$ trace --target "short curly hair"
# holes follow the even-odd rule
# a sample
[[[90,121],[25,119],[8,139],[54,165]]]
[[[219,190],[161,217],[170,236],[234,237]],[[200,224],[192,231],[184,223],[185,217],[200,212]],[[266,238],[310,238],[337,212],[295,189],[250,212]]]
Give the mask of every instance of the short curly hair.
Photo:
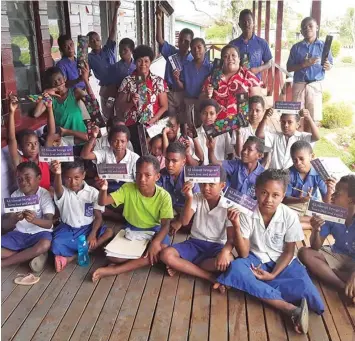
[[[26,169],[32,169],[34,172],[36,176],[38,176],[42,175],[41,170],[37,164],[33,161],[26,161],[24,162],[20,162],[22,163],[18,164],[17,169],[16,167],[17,172],[22,172]]]
[[[140,45],[136,47],[133,52],[133,56],[135,63],[136,63],[139,58],[148,57],[149,57],[150,61],[152,62],[154,59],[154,53],[152,48],[146,45]]]
[[[289,183],[289,172],[287,169],[283,170],[279,169],[267,169],[261,174],[260,174],[256,180],[256,188],[260,187],[260,186],[265,184],[268,181],[277,181],[283,184],[284,189],[286,190]]]
[[[221,52],[221,56],[222,60],[224,58],[224,54],[225,54],[227,50],[232,49],[233,49],[237,52],[239,59],[240,57],[240,52],[239,48],[233,45],[229,44],[228,44],[222,48]]]
[[[160,164],[158,160],[155,156],[151,155],[144,155],[146,156],[142,156],[137,160],[136,165],[136,170],[137,170],[145,163],[152,164],[154,169],[156,173],[160,173]]]

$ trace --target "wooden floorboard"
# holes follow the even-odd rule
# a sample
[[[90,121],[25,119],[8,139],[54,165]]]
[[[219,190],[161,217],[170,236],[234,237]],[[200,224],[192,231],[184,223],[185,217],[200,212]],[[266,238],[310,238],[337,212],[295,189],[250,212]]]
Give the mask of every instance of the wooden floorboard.
[[[248,295],[238,291],[230,290],[224,295],[212,290],[209,283],[180,273],[170,278],[162,266],[143,269],[113,277],[104,278],[94,285],[90,280],[93,270],[106,263],[103,255],[94,255],[90,267],[81,267],[72,262],[62,273],[54,273],[53,264],[49,263],[40,275],[40,282],[31,287],[14,285],[13,280],[17,273],[28,273],[28,264],[8,268],[2,274],[2,340],[27,341],[67,341],[192,341],[354,341],[355,307],[343,303],[336,292],[314,279],[314,283],[320,292],[325,304],[325,311],[322,317],[310,312],[309,329],[308,335],[301,335],[294,332],[290,319]],[[186,235],[177,234],[174,242],[180,242],[186,239]],[[309,245],[309,233],[306,233],[306,241],[296,246],[300,247]]]

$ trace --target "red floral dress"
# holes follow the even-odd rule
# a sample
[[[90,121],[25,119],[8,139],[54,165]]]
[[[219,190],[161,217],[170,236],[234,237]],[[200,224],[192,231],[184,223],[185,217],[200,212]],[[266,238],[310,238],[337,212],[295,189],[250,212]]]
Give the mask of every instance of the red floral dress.
[[[238,93],[249,92],[250,87],[257,87],[261,85],[261,81],[251,72],[244,68],[240,67],[237,73],[232,76],[227,82],[223,73],[222,76],[218,83],[218,88],[214,89],[212,98],[217,101],[221,108],[219,113],[217,119],[222,119],[232,114],[236,114],[237,110],[237,105],[236,94]],[[211,76],[206,79],[202,91],[206,92],[208,85],[211,84]]]
[[[134,124],[141,119],[142,113],[150,113],[151,118],[159,111],[160,107],[158,96],[164,92],[168,92],[169,90],[165,80],[158,76],[151,73],[150,72],[144,84],[145,94],[145,99],[142,103],[138,105],[138,108],[134,106],[128,111],[124,115],[125,122],[126,126],[130,126]],[[137,73],[135,70],[131,75],[124,78],[118,91],[127,94],[131,94],[138,93],[137,84]]]

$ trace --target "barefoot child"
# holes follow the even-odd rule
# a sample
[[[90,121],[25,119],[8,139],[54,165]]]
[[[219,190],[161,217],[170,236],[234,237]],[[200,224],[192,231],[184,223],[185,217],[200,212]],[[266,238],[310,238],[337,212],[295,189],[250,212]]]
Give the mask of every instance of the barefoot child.
[[[61,218],[61,223],[55,228],[51,250],[55,256],[55,268],[57,272],[62,271],[68,263],[72,261],[77,255],[77,244],[79,236],[84,234],[87,238],[89,249],[91,251],[95,250],[112,237],[113,233],[112,229],[103,224],[102,215],[104,208],[97,203],[99,193],[97,189],[86,184],[84,180],[85,176],[84,161],[77,157],[74,162],[70,162],[62,164],[57,161],[53,161],[51,165],[51,170],[54,174],[55,203],[59,210]],[[64,187],[62,183],[62,175],[64,182]]]
[[[216,283],[216,276],[215,272],[224,271],[228,268],[230,263],[233,259],[232,251],[233,247],[233,230],[232,225],[227,216],[227,209],[221,205],[220,199],[222,191],[226,184],[226,174],[221,167],[220,174],[220,183],[215,183],[201,184],[201,193],[193,193],[193,184],[189,182],[185,183],[182,191],[186,198],[184,209],[181,219],[181,224],[186,225],[194,218],[191,230],[191,237],[186,241],[175,244],[163,250],[161,256],[161,260],[167,265],[168,273],[172,276],[177,271],[208,280],[212,283]],[[228,213],[228,217],[232,215],[233,209]]]
[[[308,275],[305,269],[294,255],[296,242],[304,238],[303,232],[297,214],[281,203],[285,195],[289,176],[287,171],[268,169],[258,177],[256,184],[256,194],[258,205],[251,217],[243,214],[237,215],[232,220],[235,235],[234,244],[239,257],[234,261],[226,272],[217,278],[217,282],[246,292],[291,317],[296,331],[306,333],[308,329],[308,306],[319,315],[325,310],[319,294]]]
[[[215,165],[220,165],[227,172],[229,186],[235,189],[241,193],[245,194],[253,198],[255,197],[255,185],[257,177],[264,171],[264,167],[259,162],[263,155],[264,145],[263,141],[254,136],[250,136],[245,143],[242,150],[241,159],[227,160],[221,161],[217,160],[214,154],[215,146],[215,139],[209,140],[207,144],[210,162]]]
[[[1,266],[3,267],[31,260],[30,265],[32,271],[39,272],[43,269],[51,243],[52,237],[52,228],[55,209],[52,199],[48,191],[40,186],[41,178],[41,171],[37,164],[31,161],[21,162],[17,167],[17,180],[19,189],[14,192],[10,197],[19,197],[31,195],[37,195],[39,199],[39,208],[36,212],[27,210],[16,213],[8,213],[3,216],[2,223],[2,229],[7,232],[1,238],[1,260]]]
[[[166,158],[166,168],[160,171],[161,175],[160,178],[157,183],[157,184],[165,189],[171,196],[173,207],[177,214],[175,218],[170,222],[171,232],[176,231],[181,228],[181,215],[185,202],[185,196],[182,190],[184,186],[184,167],[186,163],[186,152],[185,148],[183,144],[179,142],[173,142],[168,145],[165,160]],[[192,189],[193,193],[201,192],[198,184],[195,184]]]
[[[268,117],[272,117],[273,111],[271,110],[267,110],[256,131],[255,135],[260,138],[265,140],[265,145],[270,146],[271,148],[271,160],[269,168],[278,169],[289,169],[292,165],[292,161],[290,151],[291,146],[297,141],[301,140],[309,142],[316,142],[320,137],[318,128],[312,119],[308,110],[304,109],[297,114],[282,114],[280,120],[282,132],[271,133],[265,131]],[[307,122],[311,128],[311,133],[301,132],[298,131],[301,115],[304,119]]]
[[[341,178],[337,184],[335,191],[332,196],[332,204],[348,209],[348,215],[345,224],[325,221],[318,216],[311,217],[312,233],[310,239],[311,248],[302,248],[299,252],[299,258],[309,271],[323,281],[333,286],[338,291],[345,292],[346,296],[355,303],[355,175],[349,175]],[[330,246],[323,246],[324,241],[328,235],[332,235],[335,240],[334,244]]]
[[[48,190],[50,187],[50,172],[48,163],[44,162],[39,162],[38,158],[39,156],[39,140],[35,131],[27,129],[22,131],[18,134],[18,142],[16,138],[15,125],[15,112],[18,106],[18,100],[16,96],[10,94],[9,99],[9,107],[8,130],[8,145],[11,164],[14,171],[16,171],[17,166],[22,162],[29,161],[33,161],[39,166],[41,174],[39,186],[40,186]],[[46,105],[50,106],[50,102],[46,102]],[[22,155],[18,152],[21,151]]]
[[[137,231],[156,231],[155,235],[148,247],[145,254],[141,258],[132,260],[110,257],[108,259],[113,265],[97,269],[91,278],[94,282],[103,277],[115,275],[158,263],[161,250],[169,245],[170,241],[168,236],[170,220],[173,218],[173,210],[170,194],[162,188],[156,185],[156,181],[160,178],[159,170],[160,170],[158,159],[150,155],[139,157],[136,167],[136,183],[126,183],[117,191],[108,195],[107,192],[108,185],[106,180],[101,180],[100,185],[99,204],[104,205],[112,205],[115,207],[124,204],[123,215],[127,222],[125,227]]]

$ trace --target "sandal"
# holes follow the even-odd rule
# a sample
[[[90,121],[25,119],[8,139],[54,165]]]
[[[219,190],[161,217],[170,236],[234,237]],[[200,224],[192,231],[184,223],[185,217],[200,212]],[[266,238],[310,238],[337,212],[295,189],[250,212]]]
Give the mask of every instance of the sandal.
[[[67,263],[67,258],[63,256],[57,256],[59,255],[55,256],[55,269],[58,274],[60,272],[66,267]]]
[[[34,258],[30,261],[29,266],[33,272],[37,273],[41,272],[44,268],[46,262],[48,258],[48,252],[46,252]]]
[[[305,298],[303,298],[301,302],[301,303],[300,307],[296,309],[292,312],[291,319],[295,327],[296,328],[300,327],[300,331],[305,334],[307,334],[308,330],[309,319],[309,315],[307,302]]]
[[[20,285],[30,286],[37,283],[40,279],[40,277],[37,277],[32,274],[18,274],[16,278],[14,279],[14,283]]]

